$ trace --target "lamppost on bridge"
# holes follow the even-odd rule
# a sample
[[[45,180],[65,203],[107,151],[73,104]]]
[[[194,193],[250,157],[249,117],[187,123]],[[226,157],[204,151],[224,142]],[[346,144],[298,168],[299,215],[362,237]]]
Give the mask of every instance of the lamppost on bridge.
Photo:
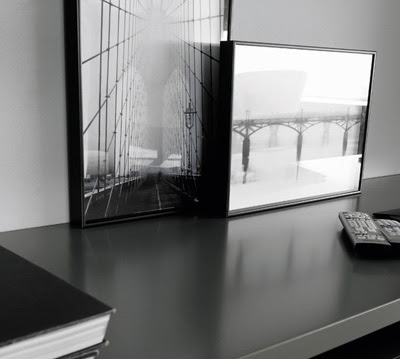
[[[188,173],[191,174],[192,172],[192,156],[191,145],[192,137],[191,130],[194,124],[194,120],[196,112],[192,105],[191,101],[190,100],[189,104],[184,113],[185,115],[185,125],[189,132],[189,140],[188,147],[189,145],[188,154],[188,163],[187,165],[188,169]]]
[[[245,133],[244,135],[242,147],[242,160],[243,170],[246,176],[249,162],[250,150],[250,138],[251,132],[250,134],[251,127],[250,127],[252,123],[250,120],[250,112],[251,111],[247,110],[246,111]],[[245,178],[244,180],[243,184],[244,182],[245,184]]]
[[[345,121],[345,125],[343,138],[342,151],[342,156],[345,156],[346,154],[348,143],[348,134],[351,127],[349,123],[350,113],[350,108],[348,107]]]

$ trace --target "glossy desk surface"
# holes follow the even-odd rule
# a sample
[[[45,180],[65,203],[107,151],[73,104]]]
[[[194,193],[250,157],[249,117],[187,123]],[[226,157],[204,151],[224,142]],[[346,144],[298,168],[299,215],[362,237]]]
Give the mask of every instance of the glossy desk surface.
[[[4,233],[0,234],[0,244],[37,264],[117,309],[112,318],[107,335],[111,345],[101,351],[100,359],[160,358],[167,359],[285,358],[292,357],[298,359],[312,356],[384,326],[400,320],[400,258],[369,259],[357,257],[346,247],[341,225],[337,217],[339,211],[359,210],[371,213],[375,211],[400,207],[400,177],[392,176],[364,181],[362,195],[328,200],[316,203],[227,219],[213,219],[176,215],[85,229],[72,229],[66,224]]]

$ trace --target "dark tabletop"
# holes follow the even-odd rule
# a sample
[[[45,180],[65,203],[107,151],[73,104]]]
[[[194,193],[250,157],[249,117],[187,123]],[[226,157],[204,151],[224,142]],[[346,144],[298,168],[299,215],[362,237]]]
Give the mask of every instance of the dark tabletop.
[[[376,211],[400,207],[400,179],[397,175],[364,181],[361,195],[347,197],[227,219],[216,219],[177,215],[141,220],[86,229],[71,229],[68,224],[1,233],[0,244],[40,266],[117,309],[111,320],[107,335],[110,345],[102,350],[100,358],[107,359],[143,358],[148,359],[222,359],[243,357],[268,358],[273,356],[261,351],[298,338],[308,340],[316,333],[346,324],[340,332],[348,331],[347,340],[364,334],[351,319],[381,308],[389,308],[400,299],[400,258],[366,258],[355,255],[347,246],[338,217],[338,211],[360,210],[371,213]],[[342,337],[337,343],[332,339],[314,349],[296,353],[296,359],[339,345]],[[400,320],[400,312],[393,311],[389,322],[376,323],[377,328],[367,327],[369,331]]]

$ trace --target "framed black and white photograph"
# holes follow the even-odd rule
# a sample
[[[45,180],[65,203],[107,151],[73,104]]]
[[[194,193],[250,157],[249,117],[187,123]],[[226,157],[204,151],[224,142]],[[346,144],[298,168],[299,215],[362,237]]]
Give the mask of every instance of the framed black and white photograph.
[[[208,143],[208,128],[216,116],[217,104],[220,40],[228,37],[229,0],[65,0],[65,10],[68,96],[71,221],[84,227],[96,224],[178,211],[188,206],[196,206],[200,200],[200,181],[204,166],[203,159]]]
[[[228,75],[224,76],[225,108],[222,114],[224,124],[220,127],[227,133],[227,171],[226,214],[232,215],[360,192],[364,155],[367,121],[369,110],[375,56],[375,52],[275,45],[240,42],[228,42],[224,44]]]

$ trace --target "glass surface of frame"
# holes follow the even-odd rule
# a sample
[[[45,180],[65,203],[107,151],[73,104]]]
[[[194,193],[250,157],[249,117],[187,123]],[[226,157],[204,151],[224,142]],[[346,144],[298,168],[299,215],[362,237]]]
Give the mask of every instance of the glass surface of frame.
[[[208,139],[208,127],[215,117],[218,86],[219,56],[219,44],[222,37],[228,35],[229,0],[108,0],[76,0],[78,36],[79,89],[75,87],[69,90],[80,94],[79,104],[80,131],[72,130],[69,146],[79,146],[76,138],[80,136],[81,144],[80,159],[75,158],[70,159],[72,171],[81,162],[80,181],[71,185],[72,196],[80,196],[78,212],[83,226],[139,216],[153,215],[183,209],[188,202],[194,205],[199,201],[200,176],[203,172],[203,156]],[[66,8],[70,10],[72,1],[65,0]],[[75,116],[71,121],[78,121]]]
[[[360,192],[367,121],[375,57],[375,53],[370,52],[243,43],[235,43],[234,50],[230,153],[229,194],[228,214],[233,214]]]

